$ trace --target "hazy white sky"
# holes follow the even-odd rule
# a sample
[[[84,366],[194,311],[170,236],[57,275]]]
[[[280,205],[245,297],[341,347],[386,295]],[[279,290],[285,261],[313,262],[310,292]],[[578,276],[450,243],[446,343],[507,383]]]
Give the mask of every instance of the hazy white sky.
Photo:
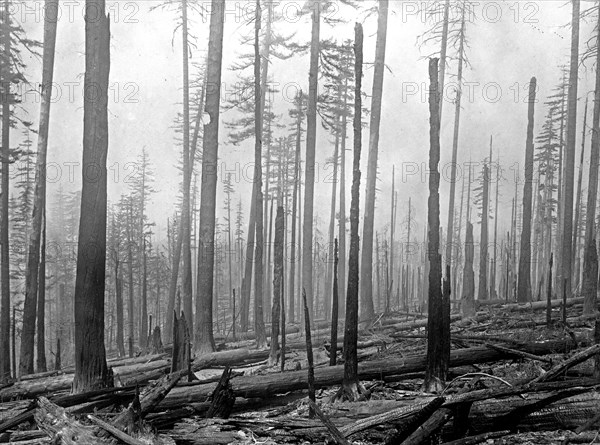
[[[476,21],[468,24],[470,68],[464,73],[468,86],[464,93],[458,160],[480,161],[487,155],[492,134],[507,178],[501,191],[500,233],[510,217],[510,206],[514,188],[515,165],[522,165],[525,147],[528,81],[535,74],[539,83],[536,129],[540,128],[545,114],[543,102],[560,78],[559,65],[568,62],[571,6],[563,1],[524,1],[500,0],[475,3]],[[144,146],[148,149],[156,174],[156,194],[150,207],[150,216],[162,231],[173,210],[180,178],[175,166],[180,155],[172,127],[173,118],[181,107],[181,30],[174,31],[177,14],[171,10],[149,10],[160,1],[123,1],[106,2],[111,15],[111,95],[110,102],[109,191],[111,200],[116,201],[121,193],[127,190],[126,177],[134,171],[132,164]],[[387,45],[383,108],[380,145],[380,176],[376,227],[383,226],[389,219],[392,165],[396,166],[399,201],[398,220],[404,220],[409,196],[413,197],[420,234],[426,217],[427,185],[423,168],[427,161],[428,147],[427,60],[422,58],[435,48],[419,49],[415,42],[427,27],[421,14],[415,12],[424,2],[391,1]],[[60,182],[67,191],[79,187],[82,144],[84,47],[83,1],[61,0],[61,18],[59,22],[55,78],[57,93],[51,116],[48,178],[50,201]],[[225,29],[223,72],[224,92],[238,79],[228,68],[244,50],[238,38],[245,31],[244,18],[248,2],[229,1]],[[236,188],[247,210],[251,183],[245,166],[253,160],[253,141],[238,147],[228,145],[226,129],[221,126],[219,155],[228,169],[238,171]],[[292,94],[299,87],[307,90],[308,56],[285,61],[272,61],[271,72],[283,91]],[[331,184],[326,183],[325,159],[332,155],[333,148],[326,133],[319,124],[317,160],[322,167],[317,188],[316,213],[323,222],[328,221]],[[295,39],[305,43],[310,37],[309,17],[296,18],[295,13],[303,2],[285,1],[278,7],[286,11],[288,20],[276,26],[282,33],[296,32]],[[322,38],[353,39],[353,23],[364,18],[364,14],[340,5],[327,13],[347,20],[348,24],[322,27]],[[31,37],[42,39],[41,1],[28,0],[23,4],[15,5],[15,18],[21,21]],[[445,102],[442,132],[442,166],[450,160],[454,108],[450,102]],[[208,22],[194,14],[191,30],[197,37],[192,61],[201,61],[207,45]],[[365,20],[365,62],[373,62],[375,47],[376,19],[375,15]],[[593,70],[589,67],[580,71],[580,97],[593,88]],[[41,80],[41,62],[24,55],[30,66],[29,77],[34,83]],[[287,124],[287,110],[291,105],[281,93],[276,98],[275,110]],[[24,99],[31,119],[37,122],[39,105],[34,95],[28,94]],[[442,182],[442,221],[445,225],[448,184]],[[592,36],[593,23],[583,23],[581,46]],[[371,94],[372,67],[366,65],[363,87]],[[366,167],[368,130],[363,130],[363,161]],[[236,112],[226,111],[221,121],[233,118]],[[350,181],[351,151],[347,158]],[[456,65],[450,64],[450,74],[456,73]],[[15,145],[20,133],[14,132]],[[286,135],[283,129],[276,137]],[[592,4],[583,2],[583,9]],[[369,0],[364,7],[375,4]]]

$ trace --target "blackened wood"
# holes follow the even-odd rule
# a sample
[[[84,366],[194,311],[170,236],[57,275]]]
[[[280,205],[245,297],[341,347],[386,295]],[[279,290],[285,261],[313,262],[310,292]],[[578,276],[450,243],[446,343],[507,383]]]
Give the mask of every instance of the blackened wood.
[[[313,400],[309,400],[309,407],[317,416],[326,427],[334,443],[338,445],[349,445],[349,443],[344,436],[340,431],[331,421],[320,409]]]
[[[338,241],[335,237],[334,244],[334,261],[332,299],[332,312],[331,329],[330,358],[330,366],[335,366],[337,357],[337,348],[338,326],[338,307],[339,303],[338,280],[338,265],[339,261],[338,252]]]
[[[311,338],[310,317],[309,309],[307,303],[305,289],[302,294],[304,309],[305,323],[306,346],[308,366],[308,376],[307,381],[308,385],[309,399],[314,402],[316,401],[315,394],[315,379],[314,364]],[[314,417],[314,412],[311,407],[309,411],[311,419]]]
[[[212,395],[211,405],[206,415],[207,418],[217,417],[227,419],[230,415],[235,402],[235,396],[232,388],[230,382],[232,371],[230,367],[226,367]]]

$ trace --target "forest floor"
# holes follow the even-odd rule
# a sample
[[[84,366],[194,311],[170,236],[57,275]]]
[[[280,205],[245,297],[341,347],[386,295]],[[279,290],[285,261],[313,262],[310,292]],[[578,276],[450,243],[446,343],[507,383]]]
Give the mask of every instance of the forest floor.
[[[416,444],[420,443],[471,444],[541,444],[600,443],[600,379],[594,377],[596,362],[600,362],[596,319],[583,317],[579,299],[568,303],[566,324],[562,320],[560,304],[553,301],[552,324],[546,327],[545,303],[522,305],[490,304],[480,307],[476,317],[464,321],[456,314],[453,319],[451,369],[443,394],[422,393],[426,346],[424,318],[418,315],[388,314],[362,329],[359,344],[360,378],[365,391],[361,401],[352,402],[336,400],[343,373],[343,366],[330,367],[326,329],[313,331],[317,416],[311,419],[306,377],[308,366],[303,334],[288,334],[284,374],[279,365],[268,365],[268,351],[255,351],[252,339],[227,344],[225,350],[192,361],[197,381],[186,383],[178,379],[168,388],[170,359],[167,355],[150,355],[111,362],[124,392],[96,394],[79,401],[68,395],[68,372],[28,379],[0,389],[0,442],[27,444],[48,443],[60,436],[58,443],[109,443],[254,444]],[[133,416],[138,428],[119,423],[119,415],[135,396],[131,384],[145,385],[152,380],[155,386],[144,386],[138,398],[142,408]],[[46,414],[44,402],[66,407],[60,422],[61,413]],[[80,431],[73,442],[64,438],[83,428],[96,439],[83,439]],[[118,439],[109,431],[110,424],[127,433]],[[224,368],[232,370],[226,379]]]

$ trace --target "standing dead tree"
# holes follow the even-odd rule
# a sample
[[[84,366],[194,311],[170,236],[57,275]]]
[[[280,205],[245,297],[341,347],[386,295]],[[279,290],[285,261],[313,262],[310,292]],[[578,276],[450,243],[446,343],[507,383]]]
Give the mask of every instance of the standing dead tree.
[[[532,190],[534,171],[534,147],[533,143],[534,115],[537,81],[535,77],[532,77],[529,85],[528,108],[528,119],[525,160],[525,176],[523,198],[523,222],[521,236],[519,263],[519,270],[517,290],[517,298],[518,302],[526,302],[531,300],[532,289],[531,288],[531,233],[532,211]]]
[[[220,94],[222,64],[225,4],[218,1],[213,0],[211,9],[210,32],[207,69],[207,86],[205,111],[208,115],[208,121],[204,126],[202,169],[202,182],[200,208],[199,233],[199,252],[196,306],[196,349],[201,352],[212,352],[215,348],[213,333],[213,314],[214,276],[216,195],[217,191],[218,149]]]
[[[44,27],[44,42],[42,76],[42,99],[40,109],[40,120],[38,138],[38,146],[36,164],[36,177],[32,221],[32,229],[30,238],[26,279],[26,288],[23,319],[23,327],[21,340],[20,375],[33,373],[35,324],[36,316],[36,304],[37,294],[42,291],[38,287],[38,271],[40,263],[40,247],[42,235],[42,223],[46,202],[46,166],[50,113],[56,40],[58,16],[58,0],[47,0],[45,4]]]
[[[562,223],[562,240],[560,278],[559,283],[566,279],[567,293],[571,293],[572,273],[572,264],[571,260],[572,252],[573,205],[574,197],[574,178],[577,124],[577,102],[579,59],[579,39],[580,17],[580,0],[572,0],[572,19],[571,54],[567,106],[566,150],[566,155],[564,173],[564,195],[562,199],[563,206]]]
[[[334,258],[332,300],[332,312],[331,331],[330,354],[330,366],[335,366],[337,357],[337,345],[339,302],[338,279],[338,266],[339,262],[338,251],[338,241],[336,237],[334,241]]]
[[[362,95],[363,33],[362,26],[356,22],[355,27],[355,102],[354,125],[354,145],[353,178],[351,193],[350,222],[350,244],[348,266],[348,281],[346,299],[346,316],[344,336],[344,378],[339,394],[341,398],[355,401],[359,398],[358,364],[357,356],[359,291],[359,211],[360,181],[361,177],[360,166],[362,126],[361,118]]]
[[[85,81],[86,89],[96,88],[98,94],[84,96],[84,133],[83,146],[81,210],[79,229],[76,278],[74,304],[75,308],[75,374],[73,384],[73,392],[83,392],[108,386],[112,383],[107,365],[104,338],[104,308],[107,212],[107,175],[106,164],[108,149],[108,88],[110,64],[110,33],[109,20],[105,12],[105,0],[86,0],[86,60]]]
[[[449,337],[450,333],[445,331],[444,315],[450,310],[446,310],[445,305],[449,305],[449,295],[442,291],[442,278],[440,246],[440,205],[439,190],[440,176],[439,172],[440,150],[440,132],[438,74],[438,59],[432,58],[429,63],[429,77],[430,81],[429,100],[430,119],[429,188],[428,213],[428,254],[430,266],[429,279],[428,305],[429,309],[427,331],[428,331],[427,364],[425,380],[423,386],[426,392],[438,392],[444,389],[449,362],[449,342],[444,341],[445,336]]]
[[[368,161],[366,184],[365,209],[362,244],[361,274],[364,278],[361,283],[360,295],[362,316],[366,319],[374,316],[374,307],[372,295],[372,282],[373,244],[375,212],[376,184],[379,139],[385,62],[389,0],[378,0],[378,23],[372,96]]]
[[[283,309],[281,305],[282,298],[284,271],[284,237],[285,233],[284,220],[284,210],[283,206],[278,206],[275,224],[274,257],[273,303],[272,305],[271,328],[271,349],[269,359],[269,363],[274,366],[277,362],[277,356],[279,348],[279,344],[278,339],[280,331],[280,317]]]
[[[590,314],[596,310],[597,302],[597,289],[598,285],[597,272],[597,260],[596,243],[594,234],[598,183],[598,165],[600,161],[600,69],[597,68],[600,61],[600,12],[599,12],[597,26],[598,30],[596,46],[596,72],[592,135],[589,174],[587,203],[586,210],[587,216],[585,220],[584,259],[582,289],[582,294],[584,297],[584,314]],[[596,264],[594,266],[594,256]]]

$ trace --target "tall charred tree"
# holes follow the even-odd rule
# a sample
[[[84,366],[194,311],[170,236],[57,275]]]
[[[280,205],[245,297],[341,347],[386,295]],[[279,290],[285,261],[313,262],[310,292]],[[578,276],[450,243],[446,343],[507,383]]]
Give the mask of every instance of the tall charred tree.
[[[307,124],[305,167],[305,180],[302,249],[302,286],[307,293],[307,301],[310,314],[313,315],[313,235],[315,163],[317,117],[318,74],[319,68],[320,38],[321,4],[321,0],[312,0],[312,25],[310,58]]]
[[[339,261],[338,252],[338,241],[336,237],[334,241],[334,266],[333,270],[332,301],[331,333],[330,342],[330,366],[335,366],[337,358],[337,348],[338,328],[339,304],[338,268]]]
[[[107,175],[106,164],[108,148],[108,116],[107,112],[110,62],[110,33],[109,20],[105,12],[105,0],[86,0],[86,60],[85,81],[86,91],[94,87],[98,94],[84,96],[84,134],[83,147],[81,213],[80,217],[74,305],[75,309],[75,373],[73,383],[73,392],[77,393],[109,386],[111,384],[106,359],[104,339],[104,306],[107,210]]]
[[[490,173],[489,168],[486,162],[483,167],[483,180],[482,203],[481,229],[480,244],[480,264],[479,271],[478,296],[478,300],[487,300],[488,298],[487,276],[488,256],[488,230],[489,208],[489,195]]]
[[[593,117],[589,174],[585,226],[583,275],[582,286],[582,295],[584,298],[584,314],[593,314],[597,309],[597,290],[598,286],[597,273],[593,273],[595,269],[593,260],[596,252],[595,220],[598,184],[598,165],[600,161],[600,69],[598,69],[598,63],[600,63],[600,14],[598,14],[596,51],[596,72]]]
[[[262,180],[262,143],[263,115],[261,111],[261,80],[260,47],[259,43],[261,24],[261,9],[260,0],[256,0],[255,25],[254,79],[255,123],[255,151],[254,182],[256,187],[255,202],[256,221],[255,225],[256,233],[256,239],[254,260],[255,264],[254,287],[255,300],[254,309],[254,323],[257,345],[259,349],[265,348],[267,344],[266,334],[264,324],[263,299],[263,262],[264,240],[263,226],[264,218],[262,205],[263,201]]]
[[[189,93],[190,89],[189,74],[189,42],[188,19],[188,0],[182,0],[181,12],[182,14],[182,39],[183,105],[183,191],[182,212],[180,224],[182,225],[182,263],[183,269],[182,273],[183,309],[185,313],[189,331],[194,333],[193,298],[192,264],[191,243],[191,236],[192,232],[190,208],[191,200],[191,189],[192,173],[190,149],[190,104]]]
[[[23,317],[23,326],[21,336],[20,375],[33,373],[35,324],[36,316],[36,303],[38,292],[38,281],[40,258],[40,248],[42,233],[43,217],[46,199],[46,165],[52,88],[58,16],[58,0],[46,0],[45,4],[44,27],[44,40],[41,94],[40,118],[36,164],[36,173],[31,236],[30,234],[26,279],[26,286]]]
[[[520,245],[519,270],[517,289],[517,302],[524,302],[530,301],[532,292],[531,285],[531,233],[532,211],[532,190],[534,170],[534,144],[533,140],[534,122],[534,113],[536,94],[537,80],[533,76],[529,84],[528,109],[528,120],[526,146],[525,161],[525,171],[523,199],[523,220]]]
[[[467,220],[465,244],[465,259],[463,275],[461,312],[464,318],[473,317],[475,314],[474,298],[475,292],[475,285],[473,264],[474,258],[474,250],[473,227],[471,223]]]
[[[440,205],[439,190],[440,176],[439,172],[440,150],[440,125],[439,102],[438,59],[434,58],[429,60],[429,76],[430,82],[429,99],[430,121],[429,186],[428,213],[428,256],[430,265],[429,276],[428,309],[427,344],[427,364],[424,385],[424,390],[428,392],[439,392],[444,389],[449,363],[449,343],[445,341],[444,336],[449,334],[444,327],[445,323],[443,319],[446,313],[445,304],[449,304],[449,298],[446,302],[442,292],[442,278],[440,246]]]
[[[11,376],[10,351],[10,274],[9,217],[9,194],[10,182],[9,177],[11,104],[9,98],[12,73],[11,63],[4,62],[0,77],[4,89],[3,93],[5,97],[2,104],[2,149],[1,190],[0,190],[2,214],[0,221],[0,289],[1,293],[0,302],[0,381],[5,382]],[[3,30],[2,37],[3,55],[5,61],[11,61],[11,16],[9,0],[4,0],[3,7]]]
[[[572,0],[572,17],[571,54],[567,106],[567,119],[566,138],[565,178],[563,203],[561,265],[561,281],[567,280],[566,288],[568,293],[571,293],[572,273],[572,264],[571,260],[572,252],[573,209],[574,193],[574,179],[575,161],[577,122],[577,108],[579,56],[580,0]]]
[[[360,167],[362,127],[361,119],[362,95],[363,33],[362,25],[355,23],[355,100],[354,127],[354,145],[353,178],[351,196],[350,219],[350,245],[348,265],[348,283],[346,297],[346,314],[344,336],[344,377],[341,390],[342,398],[356,401],[359,396],[358,366],[357,351],[358,329],[359,291],[359,205],[361,172]]]
[[[283,206],[278,206],[275,224],[274,257],[273,299],[271,321],[271,347],[269,361],[271,365],[275,365],[278,359],[277,356],[279,348],[280,319],[282,312],[282,305],[281,307],[284,273],[284,241],[285,229],[284,210]]]
[[[213,286],[214,274],[216,202],[219,122],[220,100],[224,26],[225,2],[217,0],[213,0],[211,10],[209,46],[207,64],[207,86],[205,111],[208,115],[208,121],[204,126],[202,169],[202,179],[199,226],[199,251],[197,293],[196,305],[197,321],[197,340],[196,349],[201,353],[214,352],[215,346],[213,334]]]
[[[379,140],[385,64],[389,0],[378,0],[378,26],[376,44],[370,122],[369,148],[366,185],[365,208],[362,244],[361,275],[364,279],[361,282],[360,296],[361,300],[361,316],[366,319],[374,316],[374,308],[372,294],[372,281],[373,245],[375,211],[376,185]]]
[[[466,35],[465,31],[466,25],[466,5],[463,4],[459,38],[460,38],[458,58],[457,87],[455,101],[455,117],[453,135],[450,188],[447,229],[445,258],[446,264],[452,264],[452,254],[454,235],[455,206],[456,184],[456,168],[458,151],[462,93],[462,88],[463,72],[465,61],[465,45]],[[443,82],[440,86],[440,95],[442,98],[440,101],[440,120],[441,118],[441,105],[443,102]],[[443,64],[440,68],[440,72],[444,72],[445,68]],[[446,63],[443,56],[440,63]],[[444,26],[447,32],[447,24],[445,20]],[[442,47],[442,54],[446,48]]]
[[[289,319],[290,323],[295,323],[295,298],[296,258],[297,213],[299,200],[298,198],[300,175],[301,137],[302,139],[303,103],[303,94],[301,90],[295,99],[296,103],[296,108],[292,117],[295,117],[296,134],[295,141],[294,176],[293,194],[292,201],[291,245],[289,279],[288,278],[289,288],[288,292],[289,298]]]
[[[42,373],[47,371],[47,366],[45,346],[46,344],[45,325],[46,317],[45,315],[46,301],[46,220],[45,209],[44,209],[42,233],[42,237],[40,261],[38,273],[38,279],[37,318],[37,326],[36,351],[37,355],[36,360],[36,368],[38,373]]]

